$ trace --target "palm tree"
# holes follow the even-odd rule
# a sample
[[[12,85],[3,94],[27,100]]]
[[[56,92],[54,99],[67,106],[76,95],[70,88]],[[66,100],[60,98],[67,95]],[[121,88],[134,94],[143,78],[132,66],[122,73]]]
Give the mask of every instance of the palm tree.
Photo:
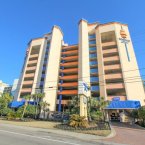
[[[31,95],[27,95],[23,97],[25,100],[25,102],[23,112],[21,118],[22,120],[24,117],[24,116],[26,109],[28,105],[28,101],[30,101],[31,97]]]
[[[95,98],[91,97],[90,99],[89,97],[88,104],[88,117],[90,117],[93,112],[95,116],[97,116],[98,119],[103,119],[105,122],[105,110],[106,106],[110,103],[107,101],[106,101],[104,97],[100,97],[100,99],[99,100]],[[96,110],[97,109],[97,111],[93,111]]]
[[[48,107],[51,105],[45,101],[46,102],[40,102],[41,111],[42,109],[43,111],[44,115],[43,113],[43,118],[45,119],[46,110],[47,111],[50,109]]]
[[[45,94],[43,93],[35,93],[37,94],[33,94],[33,99],[35,103],[35,119],[39,116],[40,112],[40,108],[39,108],[40,104],[40,103],[43,99],[45,96]],[[39,113],[38,110],[38,108],[39,109]]]
[[[74,96],[74,98],[73,96],[71,100],[69,100],[68,105],[69,110],[71,114],[79,114],[80,100],[78,96]]]

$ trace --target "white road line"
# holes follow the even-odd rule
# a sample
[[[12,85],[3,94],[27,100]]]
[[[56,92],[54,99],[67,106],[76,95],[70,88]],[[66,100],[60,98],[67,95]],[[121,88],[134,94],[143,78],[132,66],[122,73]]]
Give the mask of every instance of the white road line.
[[[53,141],[54,142],[58,142],[72,145],[82,145],[80,144],[74,143],[62,141],[53,139],[50,139],[42,137],[30,135],[20,133],[8,131],[4,130],[0,130],[0,132],[4,132],[17,135],[25,136],[39,139]]]

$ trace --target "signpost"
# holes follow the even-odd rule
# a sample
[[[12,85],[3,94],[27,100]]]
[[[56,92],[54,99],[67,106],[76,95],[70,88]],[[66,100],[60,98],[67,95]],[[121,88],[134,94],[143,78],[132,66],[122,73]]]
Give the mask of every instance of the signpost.
[[[80,116],[85,116],[87,119],[87,101],[89,88],[87,84],[83,81],[79,81],[79,85],[78,92],[80,100]]]

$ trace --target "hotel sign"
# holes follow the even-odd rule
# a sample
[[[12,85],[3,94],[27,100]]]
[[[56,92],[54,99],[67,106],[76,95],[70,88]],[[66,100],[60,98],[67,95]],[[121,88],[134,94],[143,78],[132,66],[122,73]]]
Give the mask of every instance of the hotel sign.
[[[83,81],[79,81],[78,93],[79,95],[83,94],[83,95],[87,96],[87,95],[89,88],[87,84],[88,83],[86,83]]]
[[[130,41],[131,40],[127,40],[126,37],[127,37],[126,33],[123,29],[121,25],[120,36],[122,37],[118,39],[122,42],[120,43],[124,43],[125,48],[128,60],[129,62],[130,60],[130,58],[127,45]]]

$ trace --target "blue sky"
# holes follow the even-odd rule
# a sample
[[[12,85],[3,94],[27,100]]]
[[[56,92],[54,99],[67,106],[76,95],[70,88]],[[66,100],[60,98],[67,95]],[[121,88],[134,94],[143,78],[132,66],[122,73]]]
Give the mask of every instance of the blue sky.
[[[90,22],[98,22],[103,23],[111,21],[117,21],[128,24],[137,58],[139,66],[139,68],[145,68],[145,5],[145,0],[82,0],[0,0],[0,79],[7,83],[12,84],[14,78],[18,78],[22,67],[26,48],[27,48],[27,44],[31,38],[39,37],[46,33],[50,31],[53,25],[59,25],[64,33],[64,40],[70,44],[77,43],[78,39],[78,21],[82,18],[84,18]],[[145,71],[141,70],[141,75],[145,75]]]

